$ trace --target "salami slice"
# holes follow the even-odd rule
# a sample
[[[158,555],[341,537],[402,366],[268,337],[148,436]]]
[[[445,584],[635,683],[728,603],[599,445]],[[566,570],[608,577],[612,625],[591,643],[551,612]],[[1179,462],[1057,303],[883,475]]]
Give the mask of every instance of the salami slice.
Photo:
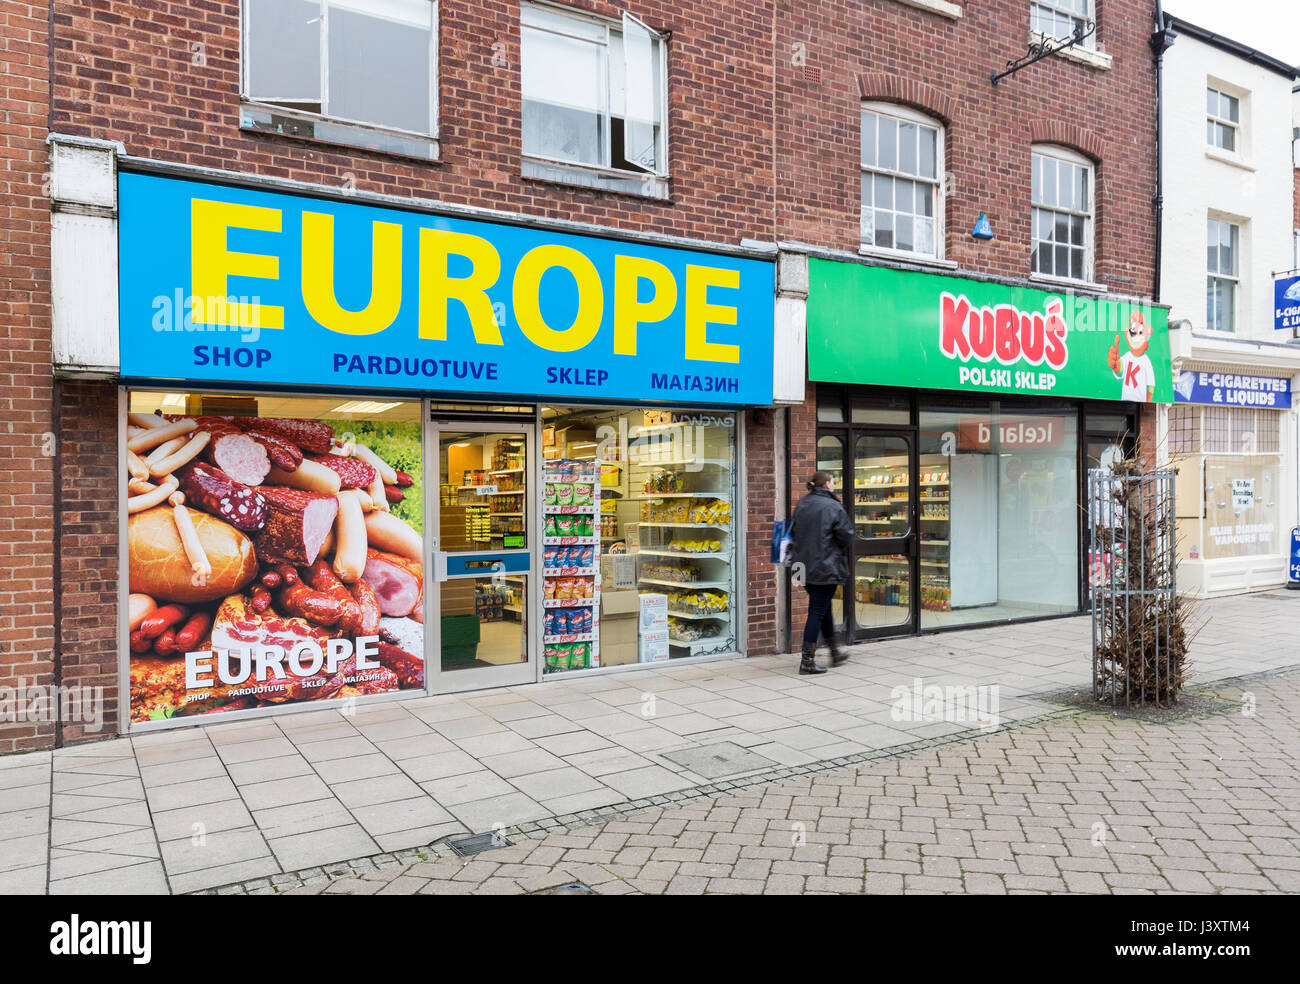
[[[338,501],[334,496],[281,486],[263,486],[260,491],[269,508],[269,517],[265,526],[255,539],[255,549],[259,562],[264,565],[279,563],[306,566],[313,564],[333,526],[338,510]]]

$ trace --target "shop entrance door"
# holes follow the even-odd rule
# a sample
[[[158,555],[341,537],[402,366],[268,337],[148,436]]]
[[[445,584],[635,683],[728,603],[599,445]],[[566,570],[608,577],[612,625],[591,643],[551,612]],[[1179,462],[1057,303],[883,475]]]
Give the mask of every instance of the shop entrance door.
[[[1089,471],[1098,468],[1110,470],[1115,462],[1132,455],[1136,447],[1136,422],[1127,414],[1089,414],[1086,419],[1086,430],[1084,442],[1085,494],[1088,486],[1086,476]],[[1083,611],[1092,611],[1092,588],[1103,581],[1114,559],[1094,544],[1095,525],[1104,525],[1114,520],[1104,505],[1084,514],[1085,571],[1082,579]]]
[[[834,610],[838,631],[849,640],[858,641],[881,636],[909,634],[916,631],[916,586],[918,582],[919,537],[917,508],[916,437],[910,429],[856,428],[821,433],[818,439],[818,468],[832,473],[836,490],[854,522],[855,535],[850,552],[850,579],[837,599]]]
[[[434,500],[425,515],[431,515],[432,577],[434,624],[430,633],[436,693],[504,686],[537,680],[535,599],[537,539],[531,519],[535,509],[534,425],[523,423],[433,422],[430,447],[437,452],[439,484],[429,493]]]

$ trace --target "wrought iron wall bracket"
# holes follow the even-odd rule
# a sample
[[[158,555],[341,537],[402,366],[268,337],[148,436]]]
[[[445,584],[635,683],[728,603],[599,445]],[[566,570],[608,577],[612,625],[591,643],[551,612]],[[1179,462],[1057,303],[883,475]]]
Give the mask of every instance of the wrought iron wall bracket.
[[[1049,38],[1045,35],[1038,35],[1039,41],[1028,43],[1027,54],[1020,59],[1007,62],[1005,70],[991,75],[991,82],[995,87],[1000,80],[1049,56],[1079,44],[1096,32],[1096,21],[1088,20],[1077,25],[1072,35],[1065,39],[1057,39]]]

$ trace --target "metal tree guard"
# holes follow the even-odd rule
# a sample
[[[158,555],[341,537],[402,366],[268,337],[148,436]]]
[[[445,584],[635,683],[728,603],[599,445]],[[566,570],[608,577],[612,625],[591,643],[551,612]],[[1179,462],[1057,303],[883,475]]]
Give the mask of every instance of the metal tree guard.
[[[1088,473],[1089,582],[1092,594],[1093,700],[1109,698],[1114,707],[1174,702],[1182,685],[1185,638],[1176,590],[1175,468],[1143,472],[1134,464],[1122,461],[1112,468],[1093,468]]]

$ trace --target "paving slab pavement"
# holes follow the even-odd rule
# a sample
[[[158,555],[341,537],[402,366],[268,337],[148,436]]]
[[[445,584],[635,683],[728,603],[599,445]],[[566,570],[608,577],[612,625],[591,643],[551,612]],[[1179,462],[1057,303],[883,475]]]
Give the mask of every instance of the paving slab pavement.
[[[736,747],[784,769],[835,768],[883,754],[907,754],[990,730],[977,711],[994,711],[1001,727],[1059,712],[1059,692],[1088,685],[1090,621],[1079,617],[885,641],[852,648],[852,661],[820,677],[800,677],[791,655],[677,664],[504,689],[289,715],[252,722],[213,723],[0,759],[0,892],[199,891],[334,867],[353,876],[347,862],[413,851],[453,836],[577,818],[589,822],[600,811],[658,806],[725,792],[748,779],[779,780],[772,767],[743,759]],[[1195,684],[1300,664],[1300,597],[1279,591],[1204,602],[1200,611],[1209,618],[1191,651]],[[803,877],[828,890],[847,890],[855,875],[767,870],[750,863],[728,877],[736,889],[779,891]],[[920,686],[990,688],[996,704],[966,708],[962,695],[942,697],[939,713],[900,714],[894,688],[909,689]],[[632,890],[687,890],[714,890],[708,869],[654,867],[628,882]],[[879,792],[859,799],[866,819],[876,821],[904,805]],[[895,883],[890,876],[957,877],[881,868],[857,890]],[[720,773],[713,755],[758,767]],[[646,864],[716,864],[701,856],[687,861],[652,856]],[[945,890],[953,885],[902,881],[904,888]],[[922,808],[938,810],[942,792],[931,791]]]

